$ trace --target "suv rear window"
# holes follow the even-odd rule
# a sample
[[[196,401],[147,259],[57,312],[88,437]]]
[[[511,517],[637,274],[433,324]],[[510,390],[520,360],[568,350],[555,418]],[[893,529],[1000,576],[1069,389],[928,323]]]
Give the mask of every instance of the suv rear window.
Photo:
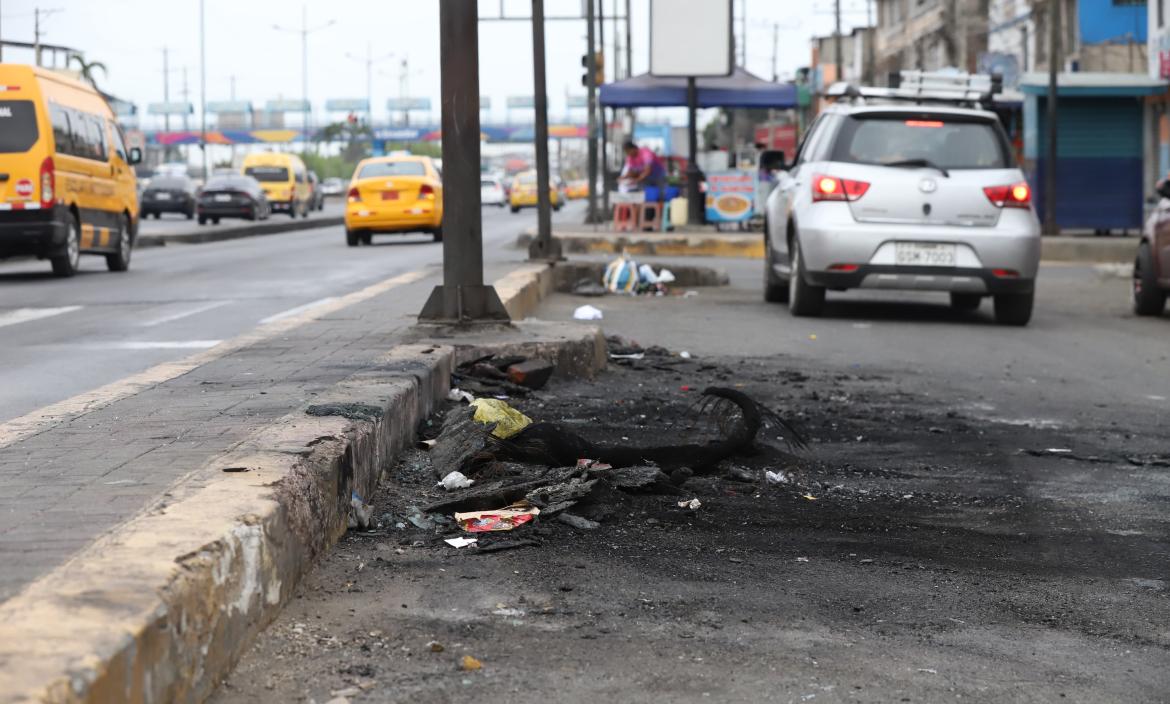
[[[287,182],[289,179],[289,171],[286,167],[268,166],[254,166],[245,169],[245,174],[252,176],[258,181],[263,182]]]
[[[0,153],[22,153],[28,151],[37,141],[39,137],[34,101],[24,100],[13,100],[11,101],[0,101]]]
[[[849,115],[842,125],[831,156],[832,161],[877,165],[921,159],[946,169],[973,169],[1006,168],[1011,166],[1005,142],[996,122],[956,118],[952,115],[901,114]]]

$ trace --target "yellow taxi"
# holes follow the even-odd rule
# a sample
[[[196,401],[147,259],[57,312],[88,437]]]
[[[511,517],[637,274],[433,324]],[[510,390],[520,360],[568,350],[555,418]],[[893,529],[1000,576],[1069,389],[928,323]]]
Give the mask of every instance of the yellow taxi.
[[[440,172],[431,157],[410,155],[393,155],[363,159],[356,167],[348,192],[344,219],[347,245],[371,244],[373,234],[390,233],[425,232],[432,234],[434,242],[442,242],[443,192]]]
[[[529,171],[518,174],[513,180],[510,191],[509,202],[512,213],[518,213],[523,207],[536,207],[538,203],[537,176],[535,171]],[[550,203],[554,210],[559,211],[563,204],[559,191],[550,184],[549,191]]]
[[[584,199],[588,197],[588,180],[575,180],[569,182],[566,188],[565,195],[566,199],[575,200]]]
[[[260,183],[273,212],[287,212],[294,220],[298,214],[308,218],[312,193],[307,169],[301,158],[294,154],[267,152],[248,154],[241,165],[241,172],[256,179]]]
[[[111,110],[104,98],[91,86],[62,73],[26,65],[0,64],[0,258],[22,255],[48,259],[56,276],[69,277],[78,271],[81,253],[103,255],[110,271],[128,270],[139,219],[136,177],[131,166],[141,160],[140,149],[128,150]]]

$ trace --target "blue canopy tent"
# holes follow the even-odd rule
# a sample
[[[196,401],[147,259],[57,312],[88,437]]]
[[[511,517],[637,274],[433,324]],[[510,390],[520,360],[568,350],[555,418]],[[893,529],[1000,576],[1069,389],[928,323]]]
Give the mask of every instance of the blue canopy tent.
[[[797,90],[793,84],[772,83],[758,77],[738,66],[731,75],[722,77],[702,77],[695,80],[698,108],[792,108],[797,106]],[[604,106],[613,108],[668,107],[687,106],[687,78],[654,77],[648,73],[600,86],[599,102]]]

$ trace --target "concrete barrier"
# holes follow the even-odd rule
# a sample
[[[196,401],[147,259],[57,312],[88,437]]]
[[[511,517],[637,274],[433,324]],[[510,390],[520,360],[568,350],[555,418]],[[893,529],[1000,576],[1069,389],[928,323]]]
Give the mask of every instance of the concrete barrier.
[[[200,226],[199,229],[176,233],[140,233],[136,239],[136,248],[164,246],[171,244],[196,244],[217,242],[259,236],[280,234],[295,231],[344,225],[344,216],[327,216],[307,219],[290,219],[279,221],[270,220],[238,227],[230,227],[224,228],[213,225]]]

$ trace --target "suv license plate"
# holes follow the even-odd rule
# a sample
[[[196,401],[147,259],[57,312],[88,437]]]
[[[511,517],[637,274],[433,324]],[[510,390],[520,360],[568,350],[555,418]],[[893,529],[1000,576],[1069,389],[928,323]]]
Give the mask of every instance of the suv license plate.
[[[951,244],[911,243],[897,242],[895,246],[896,265],[925,266],[954,267],[956,263],[956,246]]]

